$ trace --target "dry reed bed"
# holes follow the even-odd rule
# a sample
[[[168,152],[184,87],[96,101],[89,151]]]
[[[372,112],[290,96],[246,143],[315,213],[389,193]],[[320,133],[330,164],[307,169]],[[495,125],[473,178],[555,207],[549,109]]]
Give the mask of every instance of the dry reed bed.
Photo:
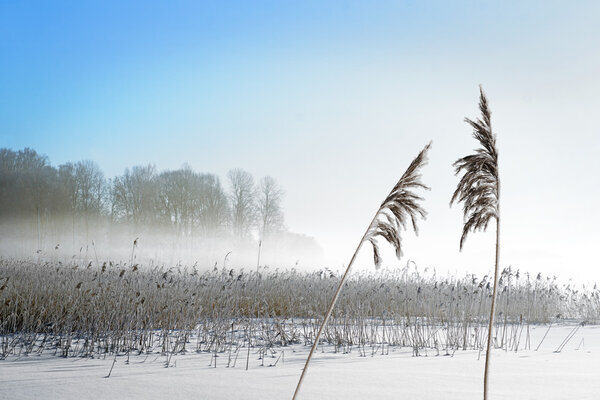
[[[121,263],[88,264],[13,260],[2,259],[0,263],[0,358],[11,355],[53,351],[56,355],[93,357],[102,355],[158,352],[169,354],[190,351],[204,351],[228,355],[228,365],[236,362],[242,349],[254,349],[262,360],[277,347],[293,343],[312,344],[320,322],[318,318],[325,310],[339,280],[332,271],[306,272],[273,270],[266,268],[251,271],[224,269],[200,273],[195,267],[142,267]],[[337,351],[351,351],[354,347],[363,354],[385,353],[390,346],[409,346],[417,356],[425,349],[449,352],[459,349],[481,349],[485,343],[486,315],[491,297],[491,278],[470,275],[459,279],[429,276],[408,265],[403,269],[370,274],[355,274],[348,281],[323,337],[324,342],[335,345]],[[529,346],[529,324],[550,322],[560,319],[595,322],[600,321],[600,292],[597,288],[577,290],[540,275],[535,278],[506,269],[501,277],[494,337],[495,346],[513,350]]]

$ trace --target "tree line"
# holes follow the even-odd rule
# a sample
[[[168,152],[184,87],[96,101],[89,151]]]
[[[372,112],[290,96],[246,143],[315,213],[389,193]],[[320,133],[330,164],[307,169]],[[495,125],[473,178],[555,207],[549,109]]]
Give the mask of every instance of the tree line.
[[[219,177],[215,174],[194,172],[188,164],[177,170],[158,171],[154,165],[128,167],[123,174],[108,180],[97,163],[88,160],[64,163],[56,167],[50,164],[48,157],[28,148],[18,151],[2,148],[0,152],[0,224],[12,227],[11,235],[36,239],[39,249],[45,237],[52,237],[56,242],[70,233],[74,238],[85,235],[86,244],[90,239],[90,231],[101,225],[113,229],[130,227],[132,231],[151,230],[181,237],[227,237],[240,239],[263,238],[284,230],[284,216],[282,206],[284,191],[274,178],[266,176],[256,181],[250,173],[241,169],[231,169],[227,175],[227,187],[223,186]]]

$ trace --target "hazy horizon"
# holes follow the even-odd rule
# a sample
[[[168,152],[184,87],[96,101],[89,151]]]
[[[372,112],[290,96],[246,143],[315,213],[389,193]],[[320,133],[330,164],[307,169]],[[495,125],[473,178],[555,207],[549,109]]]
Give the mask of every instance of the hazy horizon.
[[[420,223],[420,236],[403,232],[404,257],[397,261],[390,250],[384,252],[384,267],[404,266],[410,260],[443,276],[446,272],[486,274],[493,269],[495,231],[470,234],[462,253],[458,249],[463,217],[461,207],[448,204],[457,182],[451,164],[477,147],[464,117],[477,118],[478,84],[482,84],[488,96],[499,150],[502,216],[500,266],[582,282],[600,281],[600,266],[594,251],[599,239],[600,214],[595,207],[600,201],[598,182],[600,139],[592,117],[599,108],[600,27],[596,22],[600,6],[592,1],[569,5],[562,3],[380,3],[378,8],[367,2],[261,3],[180,2],[168,6],[114,3],[53,5],[37,3],[0,4],[0,46],[4,62],[0,63],[0,146],[18,150],[28,146],[49,157],[52,165],[87,159],[97,162],[107,177],[115,177],[131,166],[153,164],[160,170],[177,169],[187,162],[195,171],[215,173],[223,178],[231,168],[244,168],[256,177],[274,175],[286,193],[283,205],[288,230],[314,237],[324,251],[324,265],[334,269],[346,264],[381,201],[424,145],[433,139],[429,163],[423,170],[423,180],[432,190],[423,193],[428,219]],[[356,269],[373,269],[371,248],[365,245]]]

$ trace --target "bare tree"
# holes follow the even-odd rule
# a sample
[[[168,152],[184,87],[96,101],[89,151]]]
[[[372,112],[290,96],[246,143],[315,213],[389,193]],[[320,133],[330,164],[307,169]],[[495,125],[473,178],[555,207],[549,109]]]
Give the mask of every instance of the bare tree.
[[[176,231],[179,236],[191,236],[194,225],[194,208],[197,195],[196,175],[187,165],[183,168],[173,171],[165,171],[158,176],[157,183],[157,189],[159,197],[160,213],[163,217]]]
[[[258,189],[257,202],[257,218],[259,234],[262,239],[283,228],[283,213],[281,204],[283,199],[284,191],[273,177],[267,176],[261,179]]]
[[[31,252],[29,245],[37,242],[35,250],[41,250],[42,238],[51,238],[55,246],[72,236],[73,252],[77,250],[76,243],[77,231],[84,232],[89,239],[93,222],[101,222],[105,218],[115,224],[122,223],[124,228],[133,229],[158,227],[171,230],[175,234],[186,237],[188,246],[193,246],[196,235],[206,238],[232,231],[239,238],[248,237],[257,226],[261,235],[280,229],[283,221],[281,206],[282,191],[273,178],[265,177],[257,190],[253,178],[248,172],[238,169],[228,172],[230,192],[226,194],[217,175],[206,173],[196,173],[186,164],[180,170],[162,172],[159,176],[154,166],[136,166],[111,180],[106,180],[103,173],[97,164],[91,161],[67,162],[55,168],[50,165],[47,158],[28,148],[17,152],[0,147],[0,224],[14,232],[24,251]],[[257,208],[259,196],[261,208],[259,217]],[[116,225],[110,224],[111,231]]]
[[[196,181],[198,186],[197,195],[197,200],[195,210],[200,230],[206,235],[213,235],[219,233],[227,223],[229,215],[229,207],[227,198],[221,186],[219,178],[212,174],[198,174]]]
[[[19,193],[19,177],[17,169],[17,153],[9,149],[4,149],[4,148],[0,150],[0,188],[3,188],[0,191],[0,216],[2,219],[6,219],[17,214],[19,209],[18,205],[23,203],[24,199],[19,203],[19,195],[24,193]]]
[[[233,234],[239,238],[247,237],[250,233],[250,230],[254,223],[256,217],[254,180],[251,174],[241,169],[233,169],[228,172],[228,177],[230,185],[230,193],[229,193],[231,208],[231,219]]]
[[[228,218],[228,207],[227,198],[222,189],[218,177],[208,174],[195,173],[187,165],[183,169],[172,171],[166,171],[160,174],[157,179],[158,200],[157,205],[157,213],[163,225],[171,226],[178,234],[189,235],[196,232],[206,235],[212,234],[224,227]]]
[[[41,155],[31,149],[27,148],[19,151],[14,151],[7,149],[0,149],[0,223],[11,225],[11,231],[18,240],[18,245],[25,249],[31,241],[37,242],[36,249],[41,249],[43,239],[49,238],[53,241],[60,241],[60,233],[66,231],[63,216],[74,212],[75,189],[73,164],[69,164],[70,168],[67,172],[64,165],[57,169],[51,166],[46,156]],[[69,180],[69,185],[65,184],[66,180]],[[64,178],[68,175],[69,179]]]
[[[89,239],[89,225],[90,219],[99,217],[104,207],[104,199],[106,191],[106,183],[103,173],[95,162],[87,160],[76,163],[74,169],[75,196],[75,202],[76,212],[83,217],[85,223],[86,243]]]
[[[71,231],[72,249],[74,255],[76,247],[75,241],[76,223],[78,194],[77,193],[77,186],[75,174],[75,165],[70,162],[58,166],[58,176],[59,186],[66,203],[68,204],[68,213],[71,217],[71,221],[70,225]]]
[[[68,206],[69,210],[74,212],[77,207],[77,200],[78,196],[77,191],[77,186],[75,172],[75,165],[70,162],[63,164],[58,167],[58,177],[60,188],[68,202]]]
[[[111,193],[112,201],[112,207],[117,218],[131,222],[136,226],[153,223],[156,219],[156,204],[157,200],[156,179],[155,167],[152,164],[144,167],[140,166],[135,166],[131,170],[126,169],[124,175],[114,179]]]
[[[12,184],[12,190],[6,190],[7,198],[4,202],[11,208],[3,208],[3,212],[9,213],[14,216],[18,215],[25,221],[32,221],[29,225],[36,232],[38,249],[42,247],[43,225],[51,213],[51,187],[55,182],[56,170],[50,166],[47,157],[39,154],[30,148],[14,153],[9,150],[2,155],[5,179]]]
[[[491,114],[485,94],[480,85],[480,96],[479,107],[482,117],[474,121],[465,117],[466,122],[473,128],[473,135],[482,147],[475,150],[475,154],[469,155],[458,160],[453,164],[456,175],[463,173],[451,200],[451,205],[456,201],[463,203],[464,223],[460,244],[461,251],[469,231],[486,230],[491,219],[496,219],[496,251],[493,289],[488,331],[484,377],[484,400],[487,400],[488,388],[488,379],[491,349],[491,339],[497,293],[499,261],[500,217],[499,201],[500,197],[500,181],[498,167],[498,152],[496,146],[496,138],[492,131],[491,120]]]

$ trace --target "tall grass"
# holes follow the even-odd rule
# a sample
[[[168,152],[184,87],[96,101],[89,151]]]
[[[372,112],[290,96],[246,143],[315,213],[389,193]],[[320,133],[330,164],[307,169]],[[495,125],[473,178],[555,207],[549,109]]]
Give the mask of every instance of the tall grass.
[[[328,269],[317,272],[282,271],[267,268],[243,270],[223,269],[200,272],[194,267],[131,266],[127,264],[106,262],[102,265],[1,259],[0,264],[0,358],[16,355],[50,353],[65,357],[100,357],[115,355],[156,353],[170,355],[186,352],[209,352],[227,359],[222,365],[235,366],[243,350],[263,359],[291,343],[312,344],[322,320],[314,317],[327,307],[339,281],[339,276]],[[416,356],[430,349],[444,354],[463,349],[482,349],[485,344],[486,324],[491,297],[491,278],[471,275],[460,278],[435,276],[408,265],[400,270],[353,274],[348,279],[321,340],[340,352],[359,351],[361,355],[384,353],[392,346],[410,347]],[[596,288],[575,288],[541,276],[534,277],[507,269],[500,274],[493,344],[511,351],[525,347],[528,324],[568,319],[594,322],[600,321],[600,291]]]

